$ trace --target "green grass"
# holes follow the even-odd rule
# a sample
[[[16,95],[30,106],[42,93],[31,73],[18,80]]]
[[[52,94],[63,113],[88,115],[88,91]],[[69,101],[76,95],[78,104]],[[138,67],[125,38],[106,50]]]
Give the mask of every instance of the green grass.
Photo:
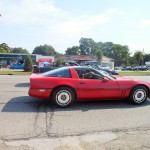
[[[1,70],[0,68],[0,75],[30,75],[32,73],[30,72],[25,72],[21,70]]]
[[[150,71],[121,71],[120,70],[119,75],[126,76],[150,76]]]

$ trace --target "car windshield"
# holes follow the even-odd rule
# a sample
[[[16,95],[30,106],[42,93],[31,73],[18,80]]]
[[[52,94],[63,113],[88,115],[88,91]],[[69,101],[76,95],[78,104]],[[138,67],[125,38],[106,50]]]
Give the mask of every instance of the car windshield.
[[[114,77],[109,75],[107,72],[103,71],[98,71],[99,73],[103,75],[103,76],[112,80],[117,79]]]
[[[71,78],[71,74],[69,68],[63,67],[62,68],[58,68],[47,72],[43,73],[43,76],[52,77],[58,77]]]

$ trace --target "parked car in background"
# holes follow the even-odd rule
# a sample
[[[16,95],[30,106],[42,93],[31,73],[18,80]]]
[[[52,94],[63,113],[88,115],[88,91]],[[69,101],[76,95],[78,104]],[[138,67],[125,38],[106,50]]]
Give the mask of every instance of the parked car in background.
[[[24,64],[12,64],[11,66],[10,64],[10,69],[24,69]]]
[[[113,69],[116,70],[122,70],[122,67],[121,66],[117,66]]]
[[[62,62],[62,66],[81,66],[79,64],[73,61],[65,61],[67,62]]]
[[[124,68],[123,66],[121,70],[124,71],[132,71],[133,69],[133,67],[131,66],[125,66]]]
[[[147,71],[149,69],[145,66],[135,66],[137,67],[133,67],[133,71]]]
[[[49,67],[45,66],[41,67],[41,66],[34,65],[32,71],[32,73],[42,73],[55,69],[56,67],[51,66]]]
[[[113,70],[108,67],[101,67],[97,65],[92,65],[92,67],[98,70],[104,71],[111,75],[119,75],[119,73],[115,70]]]

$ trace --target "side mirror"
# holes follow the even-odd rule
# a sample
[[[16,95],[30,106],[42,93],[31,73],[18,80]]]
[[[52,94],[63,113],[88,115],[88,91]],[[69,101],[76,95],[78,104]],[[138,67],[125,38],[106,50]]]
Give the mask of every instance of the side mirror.
[[[103,79],[104,83],[105,82],[109,81],[109,79],[105,77]]]

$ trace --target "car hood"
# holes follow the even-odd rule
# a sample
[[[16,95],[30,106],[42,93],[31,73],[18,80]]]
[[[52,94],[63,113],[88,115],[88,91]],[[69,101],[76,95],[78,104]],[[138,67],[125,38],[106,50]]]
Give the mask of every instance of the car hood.
[[[139,80],[128,77],[121,76],[115,75],[117,76],[113,76],[115,77],[117,82],[120,84],[124,82],[124,83],[129,84],[132,86],[133,84],[133,86],[142,84],[148,86],[150,89],[150,82]]]

